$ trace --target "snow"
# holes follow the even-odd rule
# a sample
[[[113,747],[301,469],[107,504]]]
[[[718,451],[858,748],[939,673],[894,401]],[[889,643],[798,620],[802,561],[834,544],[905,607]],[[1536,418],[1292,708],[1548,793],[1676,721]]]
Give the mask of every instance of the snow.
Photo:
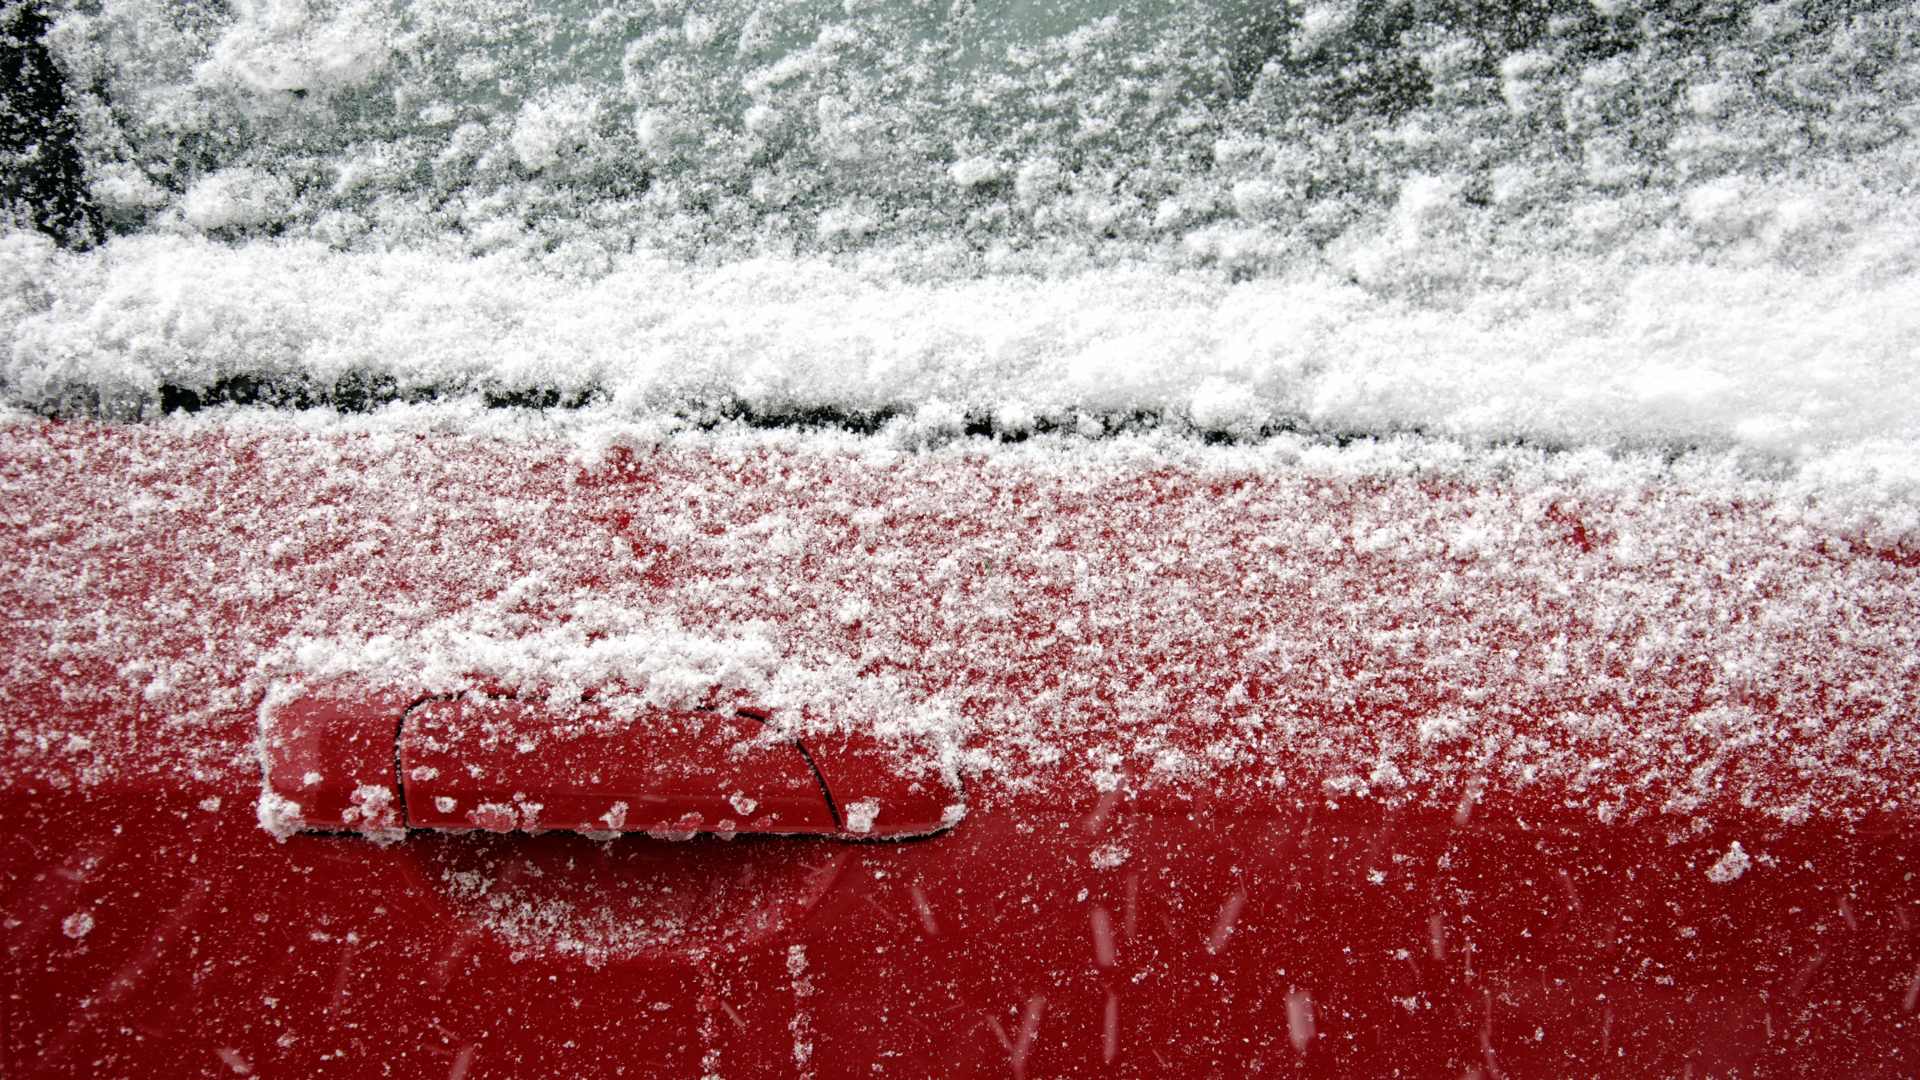
[[[196,86],[210,90],[236,90],[252,99],[251,107],[264,111],[284,111],[292,94],[334,94],[367,83],[391,57],[390,39],[395,29],[375,3],[312,4],[302,0],[247,0],[235,6],[235,16],[193,73]]]
[[[157,410],[167,387],[215,397],[241,380],[299,399],[537,394],[606,401],[624,417],[920,417],[911,437],[932,444],[971,424],[1005,433],[1152,426],[1243,441],[1299,430],[1336,440],[1391,431],[1608,451],[1721,449],[1752,469],[1809,471],[1912,499],[1920,399],[1905,390],[1920,353],[1920,228],[1911,194],[1920,88],[1909,67],[1866,63],[1920,39],[1920,14],[1897,4],[1844,20],[1777,7],[1680,29],[1609,3],[1505,30],[1473,23],[1385,29],[1347,3],[1311,3],[1278,22],[1259,5],[1143,5],[1121,18],[1076,4],[983,23],[908,6],[760,5],[529,8],[357,0],[259,1],[185,21],[159,0],[63,9],[50,40],[81,106],[88,181],[115,214],[111,240],[80,254],[8,232],[0,307],[0,396],[17,408],[127,416]],[[1411,69],[1426,85],[1402,101],[1379,89]],[[1348,82],[1373,89],[1339,108],[1322,103]]]
[[[847,828],[855,834],[865,834],[870,832],[882,806],[877,799],[868,798],[848,803],[844,808]]]
[[[695,417],[726,407],[771,419],[822,410],[896,415],[921,443],[956,437],[968,419],[1004,420],[1007,433],[1145,415],[1177,428],[1249,438],[1293,428],[1339,435],[1416,430],[1485,442],[1519,439],[1551,446],[1714,448],[1775,466],[1839,473],[1870,455],[1910,497],[1920,451],[1920,398],[1905,391],[1920,345],[1916,280],[1877,271],[1809,276],[1768,267],[1634,266],[1568,255],[1509,288],[1475,291],[1449,312],[1383,299],[1360,286],[1311,277],[1232,283],[1199,273],[1095,270],[1045,280],[1012,276],[920,283],[811,260],[761,259],[704,269],[643,256],[618,258],[594,281],[570,281],[511,258],[447,259],[420,253],[338,253],[312,241],[230,246],[157,235],[117,241],[99,255],[63,255],[16,236],[7,247],[19,281],[0,370],[13,403],[36,408],[87,399],[117,411],[153,410],[166,385],[208,394],[223,380],[249,376],[324,395],[350,383],[388,386],[395,396],[550,388],[562,397],[601,397],[622,417]],[[1350,256],[1360,277],[1407,273],[1405,250],[1390,234]],[[1714,230],[1766,229],[1715,201]],[[207,221],[240,224],[230,206]]]
[[[1708,879],[1717,884],[1728,884],[1741,878],[1751,866],[1752,859],[1743,849],[1740,843],[1736,841],[1728,849],[1706,872]]]
[[[396,804],[393,790],[389,787],[363,784],[356,787],[349,799],[349,807],[341,814],[345,824],[360,834],[383,846],[405,839],[406,829],[401,818],[401,808]],[[264,808],[262,826],[279,838],[283,838],[278,830],[266,824]],[[263,808],[268,795],[263,789],[262,800]]]
[[[237,168],[216,171],[197,181],[182,197],[181,210],[185,221],[204,233],[229,228],[255,228],[273,223],[284,215],[292,197],[290,186],[282,179],[254,169]]]
[[[948,170],[949,175],[957,186],[964,188],[979,188],[998,181],[1003,176],[1004,170],[998,162],[990,158],[980,157],[973,157],[956,161]]]
[[[306,827],[299,804],[262,786],[257,805],[257,816],[260,827],[281,842],[298,833]]]
[[[699,707],[714,691],[766,694],[779,674],[779,655],[763,630],[750,624],[725,637],[693,634],[637,611],[581,598],[567,620],[528,632],[511,613],[548,588],[548,576],[536,570],[516,580],[491,604],[495,619],[470,611],[456,619],[428,624],[411,633],[291,635],[262,660],[262,669],[324,682],[352,679],[377,685],[404,682],[434,693],[466,688],[477,678],[491,678],[506,686],[540,686],[557,705],[576,703],[581,692],[619,683],[629,688],[637,706],[680,708]],[[803,674],[788,670],[784,678],[799,679]]]
[[[522,109],[514,124],[510,142],[516,160],[528,170],[537,172],[558,165],[563,159],[581,151],[591,138],[597,121],[597,107],[587,96],[564,88],[547,97],[530,102]]]

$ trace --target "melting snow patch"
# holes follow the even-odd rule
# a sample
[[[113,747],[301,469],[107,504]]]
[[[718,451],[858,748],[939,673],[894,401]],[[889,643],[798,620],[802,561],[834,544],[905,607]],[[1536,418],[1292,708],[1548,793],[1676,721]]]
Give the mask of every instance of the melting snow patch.
[[[1716,884],[1726,884],[1738,880],[1747,871],[1751,864],[1751,858],[1743,849],[1740,843],[1736,841],[1730,847],[1706,872],[1708,879]]]
[[[1304,1054],[1315,1036],[1316,1027],[1312,997],[1308,990],[1294,989],[1288,992],[1286,999],[1289,1038],[1297,1052]]]
[[[404,838],[406,830],[401,823],[400,812],[391,789],[383,786],[362,784],[356,787],[350,798],[350,805],[342,814],[343,822],[368,838],[383,846]]]
[[[304,828],[301,805],[289,799],[263,787],[257,805],[258,822],[263,829],[282,842]]]
[[[494,802],[482,802],[467,814],[468,821],[475,827],[486,831],[503,833],[513,831],[521,823],[518,809],[514,804]]]
[[[844,808],[847,828],[858,835],[870,832],[881,807],[878,799],[868,798],[847,804]]]

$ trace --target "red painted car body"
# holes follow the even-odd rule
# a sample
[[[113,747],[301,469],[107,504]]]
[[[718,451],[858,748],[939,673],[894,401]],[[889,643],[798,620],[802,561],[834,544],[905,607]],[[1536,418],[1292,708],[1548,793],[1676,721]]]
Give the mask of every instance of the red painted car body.
[[[1908,556],[1741,501],[1560,482],[1107,460],[1096,469],[1007,455],[864,455],[858,448],[649,446],[582,461],[559,443],[277,427],[16,425],[0,434],[0,480],[15,508],[5,523],[4,703],[11,743],[0,779],[0,899],[5,921],[0,1073],[7,1076],[1300,1075],[1909,1075],[1920,1067],[1920,891],[1911,740],[1920,567]],[[584,610],[582,596],[657,603],[691,626],[770,624],[951,707],[965,749],[965,816],[934,837],[900,841],[412,831],[394,842],[259,828],[261,654],[381,606],[380,632],[493,603],[536,568],[544,590],[508,604],[523,630]],[[1461,735],[1433,719],[1458,714],[1481,726]],[[1607,551],[1653,537],[1654,558]],[[1301,523],[1341,527],[1309,545]]]

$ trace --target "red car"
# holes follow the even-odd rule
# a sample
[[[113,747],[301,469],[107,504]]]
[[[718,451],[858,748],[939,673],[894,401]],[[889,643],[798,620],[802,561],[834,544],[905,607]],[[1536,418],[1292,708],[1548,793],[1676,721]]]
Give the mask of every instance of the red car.
[[[1904,0],[1127,1],[903,0],[6,0],[0,3],[0,1077],[610,1077],[909,1076],[1890,1077],[1920,1075],[1920,228],[1920,5]]]
[[[1241,451],[1139,468],[1118,448],[1068,460],[1016,446],[873,458],[833,437],[721,435],[587,453],[560,443],[262,422],[136,426],[19,422],[0,433],[0,484],[7,490],[4,803],[5,1075],[1180,1075],[1902,1074],[1913,1069],[1920,967],[1909,710],[1915,694],[1916,560],[1768,506],[1599,482],[1537,461],[1493,482],[1426,468],[1279,467]]]

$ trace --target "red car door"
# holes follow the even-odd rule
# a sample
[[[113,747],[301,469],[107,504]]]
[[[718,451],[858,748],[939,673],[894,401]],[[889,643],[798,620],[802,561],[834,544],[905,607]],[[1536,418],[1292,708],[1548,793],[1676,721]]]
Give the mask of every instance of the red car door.
[[[0,895],[5,924],[0,1073],[8,1076],[1207,1075],[1901,1075],[1913,1071],[1920,963],[1912,793],[1916,560],[1784,506],[1525,467],[1499,478],[1428,468],[1255,464],[1235,451],[1174,466],[1096,447],[1071,463],[1017,447],[873,458],[828,439],[730,435],[586,455],[559,442],[263,421],[256,426],[15,423],[0,433],[5,545]],[[263,703],[328,687],[383,694],[518,694],[560,726],[616,682],[675,699],[723,686],[823,747],[855,730],[887,748],[876,782],[923,783],[964,800],[931,837],[597,834],[398,815],[379,836],[271,826]],[[635,727],[581,759],[497,742],[483,762],[447,713],[431,768],[522,761],[547,783],[675,749]],[[883,825],[900,804],[884,793],[859,812]],[[468,794],[436,773],[419,798]]]

